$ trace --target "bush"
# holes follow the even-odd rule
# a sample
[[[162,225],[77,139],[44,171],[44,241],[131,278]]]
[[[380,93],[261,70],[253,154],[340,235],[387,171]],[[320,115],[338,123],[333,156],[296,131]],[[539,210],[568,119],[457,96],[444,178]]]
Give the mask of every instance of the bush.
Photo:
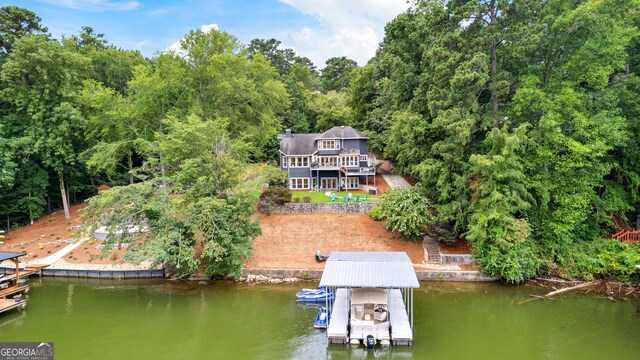
[[[284,204],[291,201],[292,195],[290,191],[284,187],[278,186],[270,186],[260,195],[260,199],[257,204],[258,210],[268,215],[272,213],[276,206]]]
[[[311,197],[309,196],[304,196],[303,198],[303,202],[306,203],[310,203],[311,201]]]
[[[447,245],[453,245],[456,241],[456,233],[452,226],[449,223],[441,222],[430,224],[429,229],[430,234],[432,235],[434,239]]]
[[[530,241],[518,242],[503,242],[498,245],[485,241],[473,244],[474,257],[479,264],[483,272],[488,275],[501,277],[508,282],[515,283],[519,283],[536,275],[538,269],[541,263],[539,255]]]
[[[633,245],[610,239],[599,239],[593,241],[577,244],[569,248],[567,254],[557,259],[557,267],[548,266],[547,270],[551,275],[555,275],[567,278],[582,278],[588,280],[598,277],[601,278],[611,278],[624,281],[628,281],[636,270],[636,265],[640,264],[640,245]]]
[[[431,205],[424,192],[417,188],[413,187],[402,187],[387,191],[383,196],[380,207],[380,216],[386,220],[386,228],[393,231],[397,231],[401,232],[404,238],[417,242],[421,240],[420,231],[433,221],[433,216],[430,211]]]
[[[288,178],[288,174],[277,169],[277,171],[272,172],[268,174],[268,178],[267,181],[268,182],[270,187],[284,187],[286,188]]]
[[[368,214],[374,221],[378,221],[383,220],[383,218],[380,211],[380,207],[378,206],[370,209]]]

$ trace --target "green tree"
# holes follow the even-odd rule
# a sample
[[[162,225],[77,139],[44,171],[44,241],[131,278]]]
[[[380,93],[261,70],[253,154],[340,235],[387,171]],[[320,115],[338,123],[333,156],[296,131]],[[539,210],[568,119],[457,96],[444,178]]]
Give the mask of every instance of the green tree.
[[[47,35],[48,29],[40,24],[42,19],[32,12],[26,9],[13,6],[0,7],[0,65],[4,57],[11,53],[13,47],[17,40],[23,36],[29,34],[38,34]]]
[[[325,68],[321,72],[322,91],[326,93],[330,91],[339,91],[349,86],[351,79],[353,70],[359,67],[355,61],[343,56],[344,57],[333,57],[328,59],[325,64]]]
[[[58,43],[42,35],[27,35],[18,40],[3,67],[0,77],[3,87],[3,95],[15,107],[17,114],[9,119],[14,139],[26,147],[29,156],[37,157],[44,166],[57,174],[59,182],[59,188],[66,218],[69,218],[69,206],[64,177],[71,167],[77,165],[77,157],[83,146],[81,135],[84,131],[84,118],[77,105],[77,97],[81,86],[82,74],[86,73],[89,63],[88,59],[65,48]]]

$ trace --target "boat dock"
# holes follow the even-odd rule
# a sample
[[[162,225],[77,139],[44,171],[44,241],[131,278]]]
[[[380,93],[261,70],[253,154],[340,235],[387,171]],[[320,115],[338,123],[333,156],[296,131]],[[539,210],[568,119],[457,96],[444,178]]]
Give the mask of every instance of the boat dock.
[[[391,292],[389,307],[390,311],[390,318],[391,340],[394,345],[411,345],[412,341],[412,329],[410,324],[402,294],[399,289],[393,289]]]
[[[0,279],[0,283],[4,288],[0,292],[0,314],[15,308],[24,309],[26,306],[26,299],[20,295],[29,291],[29,286],[20,283],[20,278],[26,278],[30,275],[40,273],[40,268],[28,268],[22,271],[19,268],[19,258],[27,254],[24,252],[12,252],[0,251],[0,262],[7,260],[13,262],[15,265],[15,272],[10,275],[2,276]],[[13,299],[7,299],[7,297],[13,295]],[[6,286],[13,281],[13,286]]]
[[[336,294],[334,303],[326,302],[330,313],[327,329],[328,343],[341,343],[362,344],[373,347],[378,343],[382,346],[395,345],[413,345],[413,289],[420,287],[410,259],[405,252],[333,252],[328,259],[319,285],[329,288]],[[356,299],[355,292],[364,293],[359,289],[379,289],[375,291],[367,291],[368,299]],[[371,298],[375,293],[379,294],[377,298]],[[368,341],[373,337],[373,345]]]
[[[327,335],[329,343],[348,343],[348,316],[349,311],[348,306],[348,298],[347,289],[340,288],[335,291],[335,300],[330,312],[330,321],[327,330]]]

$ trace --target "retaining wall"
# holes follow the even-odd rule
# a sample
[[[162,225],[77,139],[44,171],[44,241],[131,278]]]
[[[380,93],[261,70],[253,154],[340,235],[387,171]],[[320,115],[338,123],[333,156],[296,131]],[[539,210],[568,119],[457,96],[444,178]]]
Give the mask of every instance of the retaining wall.
[[[281,206],[277,206],[272,213],[279,214],[302,213],[368,213],[370,209],[379,205],[378,203],[372,203],[337,202],[333,203],[287,203]]]
[[[152,278],[164,278],[164,269],[142,270],[92,270],[70,269],[57,269],[43,268],[41,271],[41,276],[66,277],[96,278],[115,279],[129,279]],[[0,273],[11,274],[15,272],[15,268],[0,268]]]
[[[499,278],[482,274],[480,271],[450,271],[428,270],[420,270],[415,272],[419,281],[440,281],[463,282],[481,282],[498,281]]]
[[[441,263],[444,264],[455,265],[470,264],[474,262],[475,261],[473,255],[469,254],[442,254],[440,255],[441,259]]]

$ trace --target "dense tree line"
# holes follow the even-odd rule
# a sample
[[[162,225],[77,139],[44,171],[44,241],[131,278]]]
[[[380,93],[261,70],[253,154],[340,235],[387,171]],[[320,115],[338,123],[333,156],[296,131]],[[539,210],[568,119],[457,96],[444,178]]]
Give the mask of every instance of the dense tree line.
[[[627,217],[633,224],[640,209],[639,95],[638,26],[640,3],[634,0],[546,0],[469,0],[461,1],[419,0],[386,26],[386,36],[376,56],[353,76],[350,100],[355,124],[370,133],[374,147],[396,161],[401,169],[413,175],[434,206],[439,228],[443,226],[471,241],[476,257],[486,272],[519,282],[540,272],[570,276],[608,275],[626,277],[640,261],[637,247],[606,240],[614,232],[612,216]]]
[[[106,182],[116,187],[91,201],[84,215],[87,228],[104,224],[116,232],[134,224],[147,229],[144,235],[129,239],[133,244],[129,257],[166,264],[174,271],[186,274],[199,268],[209,273],[238,273],[242,258],[250,255],[252,239],[260,232],[257,224],[251,220],[257,198],[246,186],[248,164],[266,162],[278,158],[276,134],[288,126],[297,131],[322,130],[345,121],[346,91],[321,92],[325,77],[309,60],[281,47],[277,40],[254,40],[247,47],[227,32],[193,30],[182,39],[180,51],[163,53],[149,59],[135,52],[111,46],[104,35],[84,26],[78,34],[58,40],[52,38],[38,16],[29,10],[8,6],[0,8],[0,93],[0,197],[6,230],[61,207],[68,218],[70,204],[80,202],[96,194],[96,187]],[[333,69],[329,61],[327,73],[334,77],[347,77],[343,68]]]

